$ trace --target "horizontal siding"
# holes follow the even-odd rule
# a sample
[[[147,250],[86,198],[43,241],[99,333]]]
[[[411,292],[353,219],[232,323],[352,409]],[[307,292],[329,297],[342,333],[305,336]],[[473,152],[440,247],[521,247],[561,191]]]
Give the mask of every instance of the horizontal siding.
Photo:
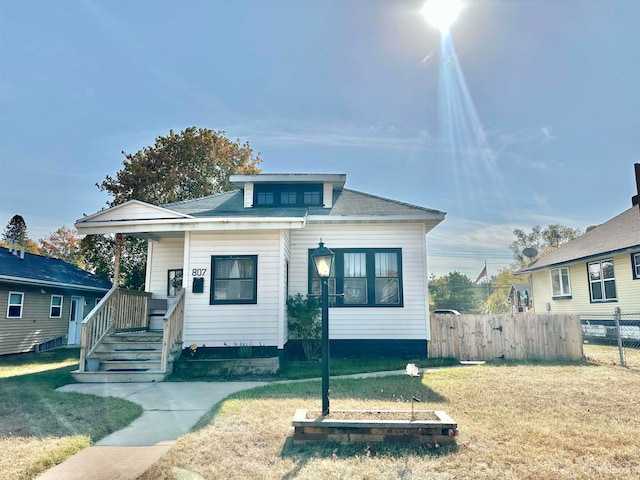
[[[150,266],[150,280],[146,290],[152,292],[154,297],[163,298],[167,298],[168,280],[168,270],[183,269],[184,245],[184,238],[170,238],[157,241],[153,241],[153,261]]]
[[[532,273],[532,280],[535,312],[540,314],[547,312],[546,303],[550,304],[550,313],[561,313],[585,315],[613,315],[616,307],[620,308],[623,313],[631,313],[640,312],[640,280],[633,280],[630,254],[627,253],[613,256],[614,264],[614,273],[616,281],[617,301],[591,303],[587,267],[587,261],[569,265],[569,270],[572,299],[552,299],[551,283],[549,270]],[[605,256],[590,261],[608,258],[612,256]]]
[[[308,225],[305,229],[292,231],[289,294],[294,295],[299,292],[305,294],[308,290],[308,250],[316,248],[321,237],[327,248],[402,248],[402,254],[404,307],[330,308],[330,339],[426,339],[428,335],[427,299],[425,293],[426,274],[424,256],[424,239],[422,225],[418,224],[377,225],[373,224],[354,224],[352,225]]]
[[[0,355],[32,351],[36,345],[60,336],[67,336],[70,315],[71,295],[84,295],[78,292],[70,292],[65,290],[48,288],[44,289],[21,286],[11,286],[4,284],[0,286]],[[24,293],[22,319],[7,318],[8,291]],[[63,303],[62,314],[60,318],[49,318],[51,298],[53,294],[63,296]],[[85,317],[96,304],[96,296],[84,296],[86,306],[84,310]]]
[[[190,255],[187,276],[189,286],[191,282],[191,270],[196,269],[206,269],[204,293],[194,295],[189,287],[186,292],[184,342],[186,346],[193,343],[210,347],[249,345],[278,346],[279,302],[284,302],[279,292],[281,267],[280,252],[280,231],[265,230],[258,235],[254,232],[191,233],[190,238]],[[258,281],[257,304],[249,305],[209,305],[209,295],[211,280],[211,258],[215,255],[258,255]]]

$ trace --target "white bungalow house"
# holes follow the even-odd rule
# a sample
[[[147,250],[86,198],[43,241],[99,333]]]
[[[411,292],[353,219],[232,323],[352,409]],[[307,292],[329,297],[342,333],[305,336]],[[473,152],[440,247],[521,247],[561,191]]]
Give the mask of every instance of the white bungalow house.
[[[383,354],[385,350],[413,356],[425,356],[430,333],[427,282],[426,234],[444,219],[446,213],[344,188],[346,174],[260,174],[256,175],[233,175],[230,179],[238,190],[193,200],[157,206],[133,200],[80,219],[75,225],[80,234],[125,233],[149,240],[146,287],[153,299],[168,299],[168,318],[177,304],[184,313],[184,322],[174,335],[184,346],[213,347],[262,346],[281,354],[288,342],[286,302],[289,295],[316,293],[320,285],[309,256],[321,240],[336,254],[330,286],[333,292],[345,295],[333,297],[330,315],[330,336],[332,355]],[[150,330],[162,328],[162,324],[151,320]],[[83,351],[88,357],[95,347],[88,345]]]

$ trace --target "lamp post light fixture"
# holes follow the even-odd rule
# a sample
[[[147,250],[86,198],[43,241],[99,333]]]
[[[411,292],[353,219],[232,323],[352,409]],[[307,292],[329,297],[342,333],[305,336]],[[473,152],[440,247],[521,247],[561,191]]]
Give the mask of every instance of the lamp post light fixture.
[[[317,249],[311,254],[317,273],[320,278],[322,287],[321,294],[321,308],[322,330],[321,350],[322,358],[322,415],[326,416],[330,414],[329,403],[329,334],[328,311],[328,282],[331,272],[331,267],[333,262],[334,254],[331,250],[324,246],[322,239]]]

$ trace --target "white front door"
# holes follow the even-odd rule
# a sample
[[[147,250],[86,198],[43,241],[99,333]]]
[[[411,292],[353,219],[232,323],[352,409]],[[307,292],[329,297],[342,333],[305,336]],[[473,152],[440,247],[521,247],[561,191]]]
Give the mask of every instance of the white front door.
[[[82,325],[84,306],[84,297],[72,296],[71,301],[71,308],[68,333],[68,345],[78,345],[81,343],[82,333]]]

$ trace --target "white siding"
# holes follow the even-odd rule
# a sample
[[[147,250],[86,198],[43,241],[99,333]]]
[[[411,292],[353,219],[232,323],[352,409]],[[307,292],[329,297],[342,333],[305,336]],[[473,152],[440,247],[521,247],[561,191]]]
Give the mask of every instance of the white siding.
[[[108,209],[94,216],[90,219],[91,221],[124,220],[151,219],[174,218],[182,218],[183,216],[177,213],[150,205],[147,205],[134,202],[135,203],[125,204]]]
[[[428,306],[425,287],[426,279],[425,240],[423,226],[419,224],[406,224],[384,225],[377,224],[323,225],[308,224],[305,229],[291,231],[291,258],[289,274],[289,294],[293,295],[299,292],[305,294],[308,290],[308,250],[317,248],[320,238],[328,248],[402,248],[403,287],[404,307],[331,308],[330,315],[330,339],[428,339]]]
[[[152,293],[154,297],[161,298],[167,298],[168,278],[168,270],[179,269],[183,268],[184,244],[183,238],[174,237],[150,242],[150,251],[152,251],[152,262],[149,262],[148,269],[149,269],[148,276],[149,281],[146,290]],[[185,277],[189,272],[184,272]]]
[[[550,304],[550,313],[554,314],[563,313],[568,313],[584,315],[595,314],[613,315],[615,308],[619,307],[623,313],[631,313],[640,312],[640,280],[633,280],[630,254],[626,253],[613,256],[614,263],[614,272],[616,283],[617,301],[611,302],[591,302],[587,269],[587,261],[580,262],[569,265],[569,271],[572,299],[552,299],[551,283],[549,269],[532,273],[532,279],[535,312],[539,314],[547,312],[546,303]],[[612,258],[612,256],[603,256],[589,261]]]
[[[254,185],[253,183],[249,182],[248,182],[244,184],[244,196],[243,194],[244,202],[244,208],[249,208],[253,207]]]
[[[190,277],[193,269],[206,269],[204,293],[195,295],[188,286],[186,293],[184,341],[185,346],[195,342],[199,346],[215,347],[248,345],[281,346],[282,328],[279,324],[284,314],[283,303],[283,278],[281,273],[284,260],[281,251],[282,237],[280,231],[265,230],[258,233],[254,231],[209,233],[191,233],[189,246],[190,258],[186,274],[189,278],[187,285],[191,282]],[[237,305],[210,305],[211,259],[215,255],[258,255],[257,273],[258,279],[257,304]]]

